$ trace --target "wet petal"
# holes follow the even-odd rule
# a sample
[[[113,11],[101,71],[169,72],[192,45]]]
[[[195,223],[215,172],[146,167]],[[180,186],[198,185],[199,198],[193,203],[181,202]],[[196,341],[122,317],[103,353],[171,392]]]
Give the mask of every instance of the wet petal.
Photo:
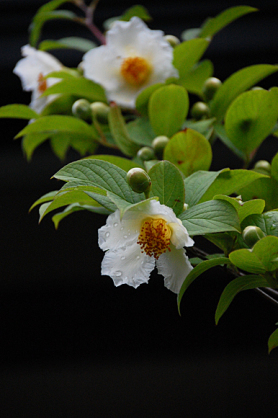
[[[185,246],[189,247],[194,245],[194,241],[190,238],[188,233],[186,229],[181,223],[177,222],[173,223],[173,222],[168,224],[168,225],[171,229],[172,232],[171,239],[172,244],[178,249],[180,249]],[[177,221],[179,221],[178,218]]]
[[[147,283],[151,272],[155,266],[155,262],[153,258],[141,253],[141,250],[135,239],[135,241],[129,245],[119,248],[116,250],[110,250],[106,252],[102,262],[101,274],[110,276],[113,279],[115,286],[126,284],[135,288],[143,283]]]
[[[189,261],[184,249],[177,249],[171,244],[171,252],[168,251],[160,256],[156,263],[157,267],[158,273],[164,276],[164,283],[167,288],[175,293],[179,293],[182,284],[186,277],[193,268]]]

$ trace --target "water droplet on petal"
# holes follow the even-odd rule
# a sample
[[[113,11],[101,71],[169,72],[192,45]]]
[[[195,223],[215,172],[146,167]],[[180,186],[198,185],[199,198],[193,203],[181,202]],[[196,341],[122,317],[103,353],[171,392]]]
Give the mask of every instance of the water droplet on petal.
[[[110,233],[108,232],[107,233],[106,231],[105,236],[107,239],[110,235]]]
[[[117,271],[114,273],[116,277],[120,277],[122,274],[122,272],[121,271]]]
[[[121,256],[121,260],[124,260],[126,257],[125,256]]]
[[[112,225],[115,227],[119,226],[118,225],[118,223],[116,222]]]
[[[124,228],[122,227],[120,229],[122,232]]]
[[[140,256],[136,256],[136,259],[139,260],[140,258]]]
[[[122,236],[126,239],[129,237],[126,235]]]

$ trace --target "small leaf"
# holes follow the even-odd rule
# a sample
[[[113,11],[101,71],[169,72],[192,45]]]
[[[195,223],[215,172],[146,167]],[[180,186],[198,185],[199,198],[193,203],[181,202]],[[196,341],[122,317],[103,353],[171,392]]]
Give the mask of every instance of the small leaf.
[[[232,231],[240,232],[240,227],[237,212],[231,204],[225,201],[216,200],[212,200],[193,206],[182,213],[179,217],[186,228],[190,236],[221,232]]]
[[[150,124],[150,120],[144,117],[142,118],[138,118],[126,124],[126,127],[129,135],[133,142],[137,143],[138,144],[147,146],[151,146],[152,142],[155,137],[155,135]]]
[[[257,214],[252,214],[245,218],[242,223],[242,228],[244,229],[245,227],[250,225],[257,226],[267,235],[272,235],[278,237],[278,211],[270,211],[265,213]]]
[[[173,52],[174,56],[173,60],[173,64],[179,72],[179,81],[183,86],[183,81],[186,80],[186,76],[193,67],[200,59],[209,45],[209,40],[205,39],[197,38],[199,39],[194,39],[183,42],[175,47]]]
[[[31,133],[24,136],[22,143],[22,148],[26,156],[28,161],[30,161],[32,157],[34,150],[45,141],[49,138],[49,134],[41,132],[43,133],[34,132],[36,133]]]
[[[66,207],[63,211],[56,214],[52,217],[52,220],[56,229],[57,229],[61,220],[62,220],[69,215],[77,211],[83,210],[87,210],[92,212],[101,214],[106,215],[110,214],[111,212],[100,206],[96,207],[84,205],[81,205],[77,203],[75,203]]]
[[[49,192],[46,194],[45,194],[33,203],[34,204],[30,207],[29,211],[31,211],[35,206],[40,205],[44,203],[52,201],[55,196],[59,191],[57,190]]]
[[[262,214],[263,211],[265,207],[265,201],[262,199],[256,199],[245,202],[242,206],[241,205],[238,212],[240,223],[247,217],[251,215],[258,214]]]
[[[189,176],[196,171],[201,170],[208,170],[211,164],[212,158],[212,152],[210,144],[203,135],[189,128],[184,131],[175,134],[169,141],[164,150],[164,158],[177,166],[185,176]]]
[[[215,17],[207,20],[201,29],[199,36],[204,38],[211,37],[232,22],[245,14],[257,11],[257,9],[252,7],[246,6],[238,6],[232,7],[227,9],[219,14]]]
[[[116,143],[121,151],[126,155],[131,157],[136,155],[137,152],[140,148],[140,146],[134,143],[130,137],[127,130],[125,122],[120,109],[116,104],[111,104],[110,110],[108,118],[109,122],[109,126]]]
[[[278,153],[276,153],[276,154],[273,158],[271,162],[271,175],[278,183]]]
[[[212,76],[214,70],[213,65],[211,61],[206,59],[194,65],[192,69],[188,73],[184,75],[181,83],[183,87],[185,87],[189,93],[198,94],[201,98],[203,94],[202,90],[205,80]]]
[[[272,350],[273,349],[277,347],[278,345],[278,329],[276,329],[270,336],[268,342],[268,352],[269,354]]]
[[[0,118],[7,118],[28,119],[37,119],[39,116],[36,112],[29,107],[29,106],[21,104],[9,104],[11,105],[7,105],[0,107]]]
[[[268,282],[263,277],[255,275],[248,275],[236,278],[229,283],[225,288],[222,294],[218,303],[215,315],[215,321],[218,325],[219,320],[224,313],[226,311],[236,295],[241,291],[246,290],[253,289],[259,287],[268,287]]]
[[[176,215],[180,214],[183,210],[184,200],[184,186],[182,177],[178,169],[174,165],[167,161],[161,161],[152,167],[148,173],[152,181],[151,196],[158,196],[160,203],[172,208]]]
[[[229,106],[236,97],[243,92],[253,86],[261,80],[269,75],[270,75],[278,70],[278,66],[271,65],[265,64],[259,64],[244,68],[238,71],[233,74],[220,86],[210,104],[211,115],[216,116],[218,120],[221,120],[224,116]]]
[[[146,88],[137,96],[136,101],[136,108],[139,113],[144,116],[148,116],[148,106],[149,100],[154,91],[165,85],[162,83],[158,83],[150,86]]]
[[[189,106],[189,100],[187,92],[182,86],[171,84],[159,88],[150,97],[148,108],[150,123],[156,135],[165,135],[170,137],[180,129],[187,115]]]
[[[185,280],[182,285],[182,286],[178,295],[178,308],[180,314],[180,307],[182,298],[185,292],[191,283],[204,272],[216,266],[230,264],[230,260],[228,258],[224,257],[218,257],[220,258],[216,258],[209,260],[207,260],[203,261],[196,266],[187,276]]]
[[[225,129],[228,137],[237,149],[241,150],[247,156],[260,145],[265,138],[270,134],[277,120],[278,112],[278,101],[274,100],[274,96],[271,92],[264,90],[255,90],[251,91],[245,92],[235,99],[228,109],[225,118]]]
[[[136,5],[134,6],[133,6],[124,12],[124,13],[120,18],[120,20],[124,21],[128,21],[134,16],[136,16],[145,21],[149,21],[152,20],[152,19],[149,13],[145,7],[141,5]]]
[[[63,48],[79,50],[79,51],[86,52],[93,48],[95,48],[97,45],[93,42],[88,39],[83,38],[79,37],[65,37],[67,38],[62,38],[58,40],[45,40],[41,42],[38,48],[40,50],[45,51],[55,49],[63,49]]]

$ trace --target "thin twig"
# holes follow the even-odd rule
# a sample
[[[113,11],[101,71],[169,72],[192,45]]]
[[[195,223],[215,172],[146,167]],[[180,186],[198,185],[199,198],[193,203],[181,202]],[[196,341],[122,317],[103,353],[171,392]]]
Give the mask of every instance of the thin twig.
[[[278,305],[278,301],[271,296],[263,290],[259,288],[255,288],[254,290],[260,294],[269,301],[273,303],[277,308]],[[271,289],[269,288],[265,288],[269,291]]]

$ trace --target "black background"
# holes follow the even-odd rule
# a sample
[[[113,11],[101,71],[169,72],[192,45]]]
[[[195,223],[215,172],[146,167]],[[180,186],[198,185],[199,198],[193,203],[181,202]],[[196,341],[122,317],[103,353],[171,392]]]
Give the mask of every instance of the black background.
[[[28,214],[28,209],[37,198],[60,185],[49,178],[63,165],[51,152],[49,144],[39,147],[29,164],[22,155],[19,140],[12,139],[25,125],[25,121],[1,120],[0,185],[1,189],[0,212],[1,219],[0,296],[0,336],[1,388],[0,403],[1,417],[156,417],[160,416],[177,417],[226,417],[277,416],[277,386],[278,350],[267,355],[267,339],[274,330],[278,310],[254,291],[244,292],[237,297],[216,328],[213,314],[227,279],[219,267],[202,276],[189,288],[182,302],[182,317],[178,315],[175,295],[163,287],[163,278],[154,272],[148,284],[135,289],[126,286],[115,288],[110,278],[100,276],[100,265],[103,254],[97,244],[97,229],[106,222],[104,217],[81,212],[65,219],[56,232],[49,216],[39,226],[37,210]],[[278,5],[276,1],[254,1],[246,3],[261,10],[237,20],[215,37],[206,54],[214,63],[216,76],[223,80],[233,72],[245,66],[260,63],[277,64],[277,39]],[[1,105],[12,103],[29,103],[30,95],[22,92],[20,80],[11,72],[20,57],[20,47],[28,43],[28,27],[32,17],[44,1],[0,0]],[[149,26],[179,36],[183,30],[200,26],[206,17],[215,15],[227,7],[242,4],[237,1],[196,1],[142,2],[154,18]],[[78,35],[90,36],[81,26],[57,21],[45,25],[44,38]],[[98,25],[111,16],[119,15],[134,3],[127,1],[116,2],[101,0],[95,16]],[[225,166],[240,167],[240,162],[217,142],[212,169]],[[270,159],[277,150],[277,140],[271,138],[261,148],[257,158]],[[62,51],[57,55],[66,66],[77,66],[83,54]],[[277,85],[277,76],[273,75],[260,84],[266,87]],[[76,159],[77,155],[70,152],[66,162]]]

